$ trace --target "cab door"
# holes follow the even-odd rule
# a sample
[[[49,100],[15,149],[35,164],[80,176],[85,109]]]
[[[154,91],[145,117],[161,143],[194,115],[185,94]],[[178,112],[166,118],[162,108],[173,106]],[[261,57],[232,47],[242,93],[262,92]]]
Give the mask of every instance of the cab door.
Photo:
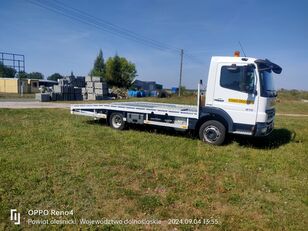
[[[239,128],[239,130],[249,130],[252,126],[248,125],[255,125],[258,107],[258,100],[256,88],[257,84],[257,76],[254,64],[249,65],[245,64],[219,63],[218,66],[214,94],[213,102],[213,106],[220,108],[224,110],[230,115],[232,119],[235,124],[235,129]]]

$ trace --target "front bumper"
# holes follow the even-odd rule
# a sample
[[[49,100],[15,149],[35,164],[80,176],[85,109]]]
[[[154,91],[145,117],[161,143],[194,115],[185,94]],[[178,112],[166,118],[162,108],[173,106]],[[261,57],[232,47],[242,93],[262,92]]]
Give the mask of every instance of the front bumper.
[[[266,136],[268,135],[273,131],[274,127],[274,121],[270,121],[272,122],[264,123],[257,123],[255,127],[254,136]]]

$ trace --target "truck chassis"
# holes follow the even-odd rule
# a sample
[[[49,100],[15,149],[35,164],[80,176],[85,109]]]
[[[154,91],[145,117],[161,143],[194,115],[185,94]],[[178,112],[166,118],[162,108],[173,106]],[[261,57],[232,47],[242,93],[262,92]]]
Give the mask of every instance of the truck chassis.
[[[113,127],[119,129],[116,125],[117,122],[119,126],[119,121],[113,120],[112,115],[122,115],[122,120],[128,122],[128,123],[145,124],[175,128],[185,130],[189,128],[189,124],[191,120],[198,120],[198,107],[191,105],[170,104],[164,103],[138,102],[116,102],[118,103],[100,104],[81,104],[71,105],[71,114],[87,116],[97,119],[101,118],[106,119],[110,117],[109,121]]]

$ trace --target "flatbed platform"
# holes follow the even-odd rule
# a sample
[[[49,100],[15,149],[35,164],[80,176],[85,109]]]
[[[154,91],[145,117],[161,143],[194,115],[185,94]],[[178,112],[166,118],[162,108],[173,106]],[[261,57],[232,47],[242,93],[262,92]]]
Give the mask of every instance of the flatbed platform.
[[[144,102],[121,102],[102,104],[81,104],[71,105],[71,110],[72,114],[81,114],[87,116],[95,116],[97,114],[96,110],[108,110],[121,111],[141,113],[145,113],[149,114],[153,113],[159,115],[165,115],[188,118],[198,118],[198,113],[197,106],[192,105],[188,105],[174,104],[162,103]],[[91,113],[92,109],[94,113]]]

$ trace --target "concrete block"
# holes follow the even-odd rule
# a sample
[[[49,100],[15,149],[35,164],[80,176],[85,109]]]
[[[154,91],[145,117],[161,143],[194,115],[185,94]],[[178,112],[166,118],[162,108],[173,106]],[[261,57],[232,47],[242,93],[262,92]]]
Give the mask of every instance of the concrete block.
[[[101,77],[93,76],[92,77],[92,81],[95,82],[101,82]]]
[[[65,94],[69,91],[68,90],[67,86],[61,86],[61,93]]]
[[[104,94],[104,91],[101,89],[95,89],[95,94],[102,95]]]
[[[74,94],[74,87],[72,86],[68,86],[68,93],[70,94]]]
[[[75,94],[74,96],[74,100],[82,101],[83,100],[83,96],[80,94]]]
[[[45,94],[41,94],[42,98],[41,101],[43,102],[47,102],[51,100],[50,95],[51,94],[47,93]]]
[[[86,85],[86,87],[90,87],[93,88],[94,86],[94,82],[87,82]]]
[[[80,87],[85,87],[85,77],[81,76],[77,76],[75,80],[75,86],[79,87],[82,88]]]
[[[63,99],[63,94],[61,93],[57,93],[56,96],[56,100],[58,101],[62,101]]]
[[[92,81],[92,77],[90,76],[86,76],[85,79],[86,82],[91,82]]]
[[[53,91],[56,93],[61,93],[61,86],[58,85],[54,85],[53,87]]]
[[[102,82],[94,82],[94,87],[100,89],[106,88],[107,86],[107,84]]]
[[[100,95],[107,96],[108,94],[108,89],[95,89],[95,93]]]
[[[56,93],[52,92],[51,95],[51,101],[56,101],[57,99],[57,94],[59,93]]]
[[[38,100],[42,99],[41,98],[41,93],[36,93],[35,95],[35,99]]]
[[[104,96],[102,95],[96,95],[96,100],[103,100],[104,98]]]
[[[94,94],[88,94],[87,99],[90,100],[96,100],[96,95]]]
[[[80,88],[76,88],[75,86],[74,90],[74,94],[82,94],[82,89]]]
[[[51,100],[50,95],[49,93],[36,93],[35,98],[40,101],[43,102],[47,102]]]
[[[70,82],[66,79],[58,79],[58,85],[63,86],[68,84]]]
[[[86,89],[87,93],[92,94],[94,93],[94,88],[88,87]]]

